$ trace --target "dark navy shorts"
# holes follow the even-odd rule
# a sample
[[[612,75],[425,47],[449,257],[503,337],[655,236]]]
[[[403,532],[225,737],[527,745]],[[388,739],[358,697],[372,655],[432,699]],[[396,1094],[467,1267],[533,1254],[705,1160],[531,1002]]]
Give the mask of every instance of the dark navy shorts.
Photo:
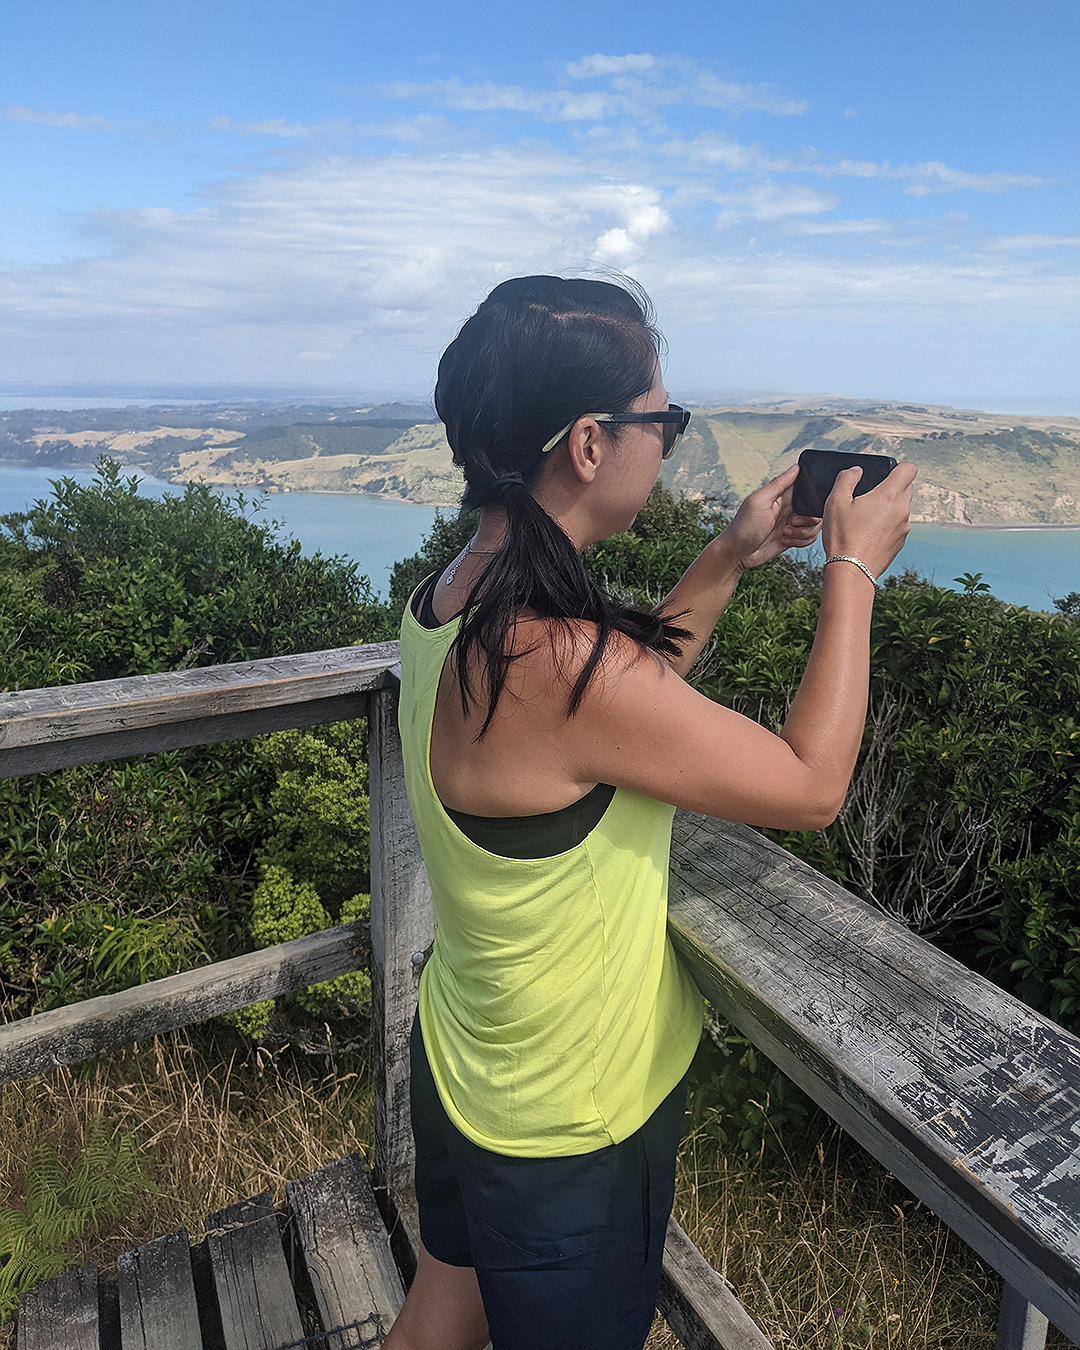
[[[453,1125],[441,1104],[426,1056],[418,1019],[414,1019],[410,1043],[412,1129],[416,1147],[415,1191],[423,1246],[437,1259],[450,1265],[475,1267],[494,1350],[641,1350],[655,1314],[666,1225],[673,1203],[676,1154],[683,1130],[687,1082],[685,1076],[639,1130],[621,1143],[577,1156],[539,1158],[506,1156],[478,1147]]]

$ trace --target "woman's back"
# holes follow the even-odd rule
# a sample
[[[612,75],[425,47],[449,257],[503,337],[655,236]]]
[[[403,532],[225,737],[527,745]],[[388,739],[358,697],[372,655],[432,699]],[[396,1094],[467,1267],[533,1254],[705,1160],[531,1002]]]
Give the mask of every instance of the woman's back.
[[[420,986],[420,1019],[432,1072],[446,1112],[466,1138],[493,1152],[521,1156],[562,1156],[584,1153],[622,1140],[638,1129],[684,1074],[700,1034],[702,998],[675,958],[666,933],[667,868],[673,807],[623,788],[615,791],[599,820],[581,842],[551,857],[525,859],[497,855],[475,844],[452,819],[433,780],[433,729],[440,683],[452,746],[462,708],[447,696],[446,658],[461,618],[425,630],[409,606],[402,619],[402,683],[400,715],[407,787],[432,891],[437,923],[436,942]],[[517,756],[497,719],[485,735],[487,763],[504,798],[517,779],[519,803],[476,814],[526,815],[539,805],[529,792],[531,736],[520,737]],[[543,699],[533,691],[533,703],[507,700],[522,728],[534,719],[521,716],[521,707],[558,703],[550,690]],[[554,783],[557,756],[547,755],[548,783]],[[518,694],[529,695],[528,676],[519,683]]]

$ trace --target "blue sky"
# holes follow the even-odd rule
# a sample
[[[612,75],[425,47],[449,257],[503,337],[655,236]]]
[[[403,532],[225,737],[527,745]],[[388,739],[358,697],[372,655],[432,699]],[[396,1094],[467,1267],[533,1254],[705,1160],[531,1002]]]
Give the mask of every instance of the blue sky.
[[[1080,135],[1080,6],[1061,2],[763,3],[554,3],[519,8],[481,4],[201,3],[178,7],[41,0],[8,11],[0,60],[0,130],[5,207],[0,228],[0,382],[134,384],[243,383],[396,392],[429,390],[440,350],[493,283],[517,272],[625,269],[651,290],[669,345],[667,378],[674,395],[744,388],[928,400],[1020,411],[1080,411]]]

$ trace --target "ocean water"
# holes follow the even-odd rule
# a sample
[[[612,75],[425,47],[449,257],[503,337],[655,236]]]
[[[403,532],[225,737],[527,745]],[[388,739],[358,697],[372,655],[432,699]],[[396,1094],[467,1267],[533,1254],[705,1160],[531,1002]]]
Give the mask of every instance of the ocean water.
[[[281,540],[298,539],[305,555],[343,556],[356,563],[377,594],[387,597],[392,563],[416,553],[435,518],[435,508],[357,493],[282,493],[266,495],[261,511],[251,510],[256,494],[244,492],[249,517],[261,523],[282,522],[275,532]],[[27,509],[32,500],[51,496],[50,480],[68,477],[87,485],[94,479],[93,472],[66,468],[15,467],[0,464],[0,513]],[[140,470],[122,469],[121,477],[139,476],[138,491],[146,496],[182,495],[182,486],[153,478]],[[236,489],[220,489],[225,496],[236,497]]]
[[[1058,529],[957,527],[913,523],[903,550],[885,575],[901,572],[909,567],[940,586],[961,590],[956,580],[962,573],[982,574],[982,579],[999,599],[1035,610],[1054,612],[1053,600],[1080,589],[1080,527]],[[819,564],[825,556],[819,544],[801,553]]]
[[[911,567],[939,584],[960,590],[954,579],[964,572],[981,573],[995,595],[1006,601],[1039,610],[1053,611],[1052,599],[1080,589],[1080,529],[1003,529],[961,528],[914,524],[906,544],[891,571]],[[386,596],[392,563],[416,552],[434,520],[435,508],[352,493],[292,493],[270,494],[256,520],[283,522],[276,532],[282,539],[297,538],[306,554],[341,555],[355,561],[379,594]],[[25,509],[33,499],[50,496],[49,480],[67,476],[86,484],[94,477],[90,471],[0,465],[0,513]],[[183,489],[140,473],[139,491],[154,496]],[[806,552],[819,561],[823,554],[818,546]],[[255,494],[243,493],[250,503]]]

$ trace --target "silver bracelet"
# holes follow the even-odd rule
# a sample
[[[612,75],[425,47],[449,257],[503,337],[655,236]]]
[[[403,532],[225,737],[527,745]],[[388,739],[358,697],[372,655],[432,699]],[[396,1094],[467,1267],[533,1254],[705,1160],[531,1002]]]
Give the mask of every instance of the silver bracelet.
[[[824,566],[837,561],[845,561],[853,564],[861,570],[877,589],[879,584],[876,579],[863,562],[853,556],[847,555],[834,555],[826,558]]]

